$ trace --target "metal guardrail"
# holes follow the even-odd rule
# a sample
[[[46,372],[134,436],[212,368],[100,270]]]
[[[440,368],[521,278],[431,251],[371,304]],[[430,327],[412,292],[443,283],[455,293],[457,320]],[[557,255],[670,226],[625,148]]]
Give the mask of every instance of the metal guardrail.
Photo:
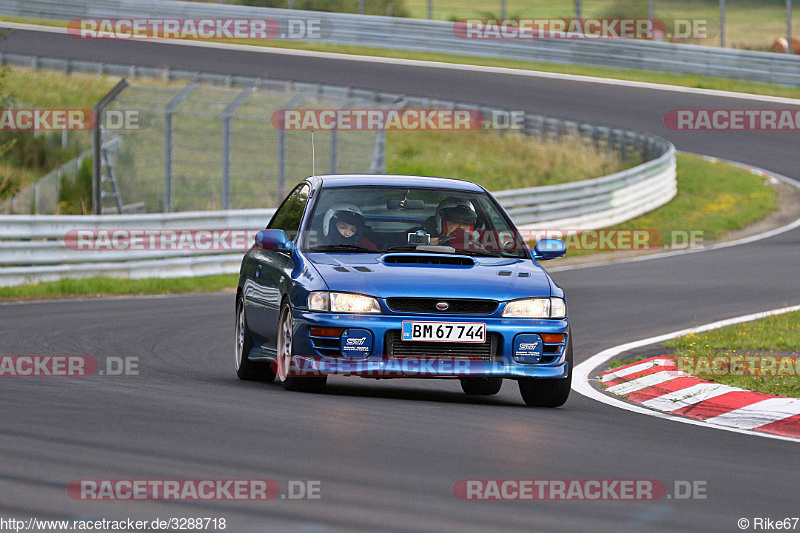
[[[483,57],[494,57],[566,64],[574,64],[689,74],[698,74],[795,86],[800,85],[800,57],[791,55],[649,41],[552,39],[548,40],[470,40],[457,37],[450,22],[400,18],[317,12],[232,5],[182,2],[171,0],[140,0],[133,2],[126,0],[0,0],[0,13],[21,17],[54,19],[144,17],[204,18],[274,18],[285,30],[289,20],[327,20],[331,29],[318,38],[308,40],[326,43],[436,52]]]

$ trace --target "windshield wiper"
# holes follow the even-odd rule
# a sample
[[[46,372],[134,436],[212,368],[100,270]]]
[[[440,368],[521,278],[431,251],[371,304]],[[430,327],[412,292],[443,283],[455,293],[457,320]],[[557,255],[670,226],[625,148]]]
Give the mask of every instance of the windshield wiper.
[[[376,251],[368,248],[356,245],[341,244],[339,245],[323,245],[315,246],[309,249],[310,252],[335,252],[339,251],[370,252],[375,253]]]
[[[486,250],[477,249],[475,250],[463,250],[456,252],[465,255],[474,255],[492,257],[507,257],[502,252]]]

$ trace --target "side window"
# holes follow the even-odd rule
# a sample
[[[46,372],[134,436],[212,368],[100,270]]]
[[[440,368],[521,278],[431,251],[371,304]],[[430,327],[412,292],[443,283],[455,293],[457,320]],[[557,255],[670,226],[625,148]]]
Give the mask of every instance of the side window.
[[[280,207],[269,224],[268,229],[279,229],[284,230],[290,240],[294,240],[298,232],[303,214],[309,197],[310,187],[306,184],[302,184],[295,189]]]

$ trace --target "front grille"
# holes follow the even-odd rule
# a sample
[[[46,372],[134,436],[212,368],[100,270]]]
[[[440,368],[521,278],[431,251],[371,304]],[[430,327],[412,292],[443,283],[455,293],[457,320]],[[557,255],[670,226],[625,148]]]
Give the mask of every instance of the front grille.
[[[408,341],[401,340],[401,330],[392,330],[386,333],[385,342],[385,353],[389,358],[396,359],[431,356],[440,357],[471,359],[493,360],[497,358],[499,339],[499,333],[487,333],[487,340],[481,343]]]
[[[498,302],[494,300],[480,299],[446,299],[424,298],[387,298],[387,304],[390,309],[395,312],[422,313],[464,314],[483,315],[491,315],[497,308]],[[436,308],[436,304],[440,302],[446,302],[449,306],[448,310],[442,311]]]

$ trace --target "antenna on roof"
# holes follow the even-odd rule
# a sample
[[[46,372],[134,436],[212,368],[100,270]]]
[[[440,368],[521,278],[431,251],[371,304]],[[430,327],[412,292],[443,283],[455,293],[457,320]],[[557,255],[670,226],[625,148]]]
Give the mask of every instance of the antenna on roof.
[[[312,176],[316,176],[315,169],[315,152],[314,135],[314,131],[312,128],[311,133],[312,155]]]

